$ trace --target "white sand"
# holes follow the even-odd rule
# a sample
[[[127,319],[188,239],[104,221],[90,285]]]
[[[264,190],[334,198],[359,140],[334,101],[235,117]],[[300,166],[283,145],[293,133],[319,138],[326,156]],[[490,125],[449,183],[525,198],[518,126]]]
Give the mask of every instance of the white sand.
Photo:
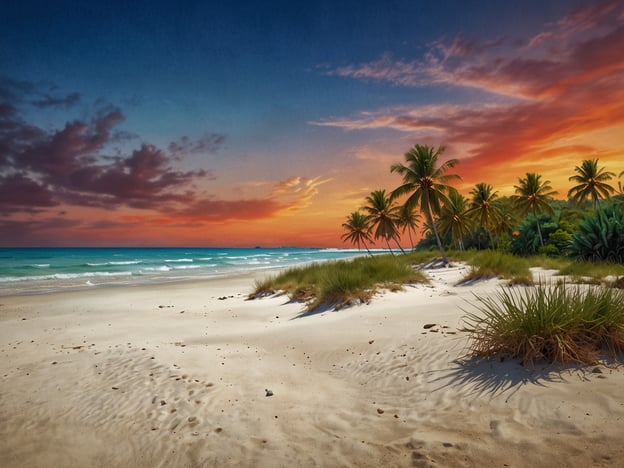
[[[512,362],[459,365],[458,359],[467,351],[467,335],[457,330],[472,293],[491,294],[499,285],[495,280],[462,287],[454,286],[463,268],[430,271],[434,283],[376,297],[371,304],[297,318],[303,308],[282,297],[245,301],[254,281],[249,277],[161,286],[95,290],[60,294],[0,298],[0,467],[30,467],[325,466],[494,466],[612,466],[624,463],[624,371],[601,366],[599,372],[537,367],[527,370]],[[425,323],[438,325],[425,331]]]

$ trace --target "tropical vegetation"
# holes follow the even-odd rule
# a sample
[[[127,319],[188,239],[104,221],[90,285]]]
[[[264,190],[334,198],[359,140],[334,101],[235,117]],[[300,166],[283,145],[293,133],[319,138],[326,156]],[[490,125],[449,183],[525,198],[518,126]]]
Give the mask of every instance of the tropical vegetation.
[[[368,217],[357,211],[350,214],[346,221],[342,226],[347,232],[342,237],[342,241],[349,241],[355,245],[360,249],[362,245],[370,255],[370,251],[367,244],[372,242]]]
[[[594,204],[594,208],[598,208],[600,199],[608,198],[616,190],[608,183],[616,174],[598,166],[598,159],[593,160],[586,160],[582,161],[581,165],[574,168],[576,174],[570,177],[569,180],[578,183],[570,189],[567,196],[573,201],[579,203],[591,198]]]
[[[571,255],[584,260],[606,261],[624,264],[624,211],[620,205],[612,205],[597,210],[579,223],[576,232],[572,234],[572,241],[569,246]]]
[[[555,213],[549,203],[557,192],[553,191],[549,180],[541,182],[541,175],[534,173],[527,173],[525,178],[520,178],[518,184],[514,186],[516,195],[514,197],[515,204],[522,216],[525,216],[530,213],[537,218],[538,214],[544,212],[551,215]],[[541,231],[540,222],[538,221],[536,226],[540,244],[540,246],[544,246],[543,236]]]
[[[386,242],[388,249],[391,249],[389,240],[393,240],[400,249],[398,224],[400,213],[400,209],[392,196],[382,189],[374,191],[366,198],[366,204],[362,209],[367,213],[367,217],[375,239],[382,239]]]
[[[488,234],[492,243],[492,236],[499,221],[502,217],[502,212],[498,205],[498,192],[493,189],[492,185],[484,183],[477,183],[474,188],[470,191],[471,198],[468,212],[473,218],[477,226]]]
[[[405,154],[405,164],[399,163],[394,164],[390,167],[391,172],[395,172],[402,176],[404,182],[392,192],[392,198],[406,196],[405,205],[409,207],[418,207],[425,216],[428,226],[433,232],[444,263],[449,263],[442,244],[434,217],[439,216],[443,202],[448,202],[448,193],[454,190],[448,183],[452,180],[460,179],[458,175],[446,173],[459,162],[455,159],[450,159],[440,164],[438,160],[444,151],[445,147],[434,148],[417,144]]]
[[[461,251],[465,250],[465,246],[464,239],[470,234],[472,227],[472,220],[469,215],[467,200],[462,194],[456,191],[452,191],[449,195],[448,200],[442,207],[438,221],[438,227],[442,236],[446,238],[450,237],[455,247]]]
[[[443,265],[448,264],[447,249],[468,250],[494,250],[519,256],[544,255],[551,257],[568,257],[583,260],[624,263],[622,211],[624,204],[624,190],[622,182],[618,181],[617,188],[610,184],[617,174],[600,165],[599,159],[586,159],[570,170],[574,173],[568,178],[574,185],[568,190],[568,200],[555,199],[558,194],[540,173],[530,172],[519,178],[512,195],[503,197],[496,188],[486,182],[476,183],[465,196],[453,184],[462,179],[451,171],[460,163],[457,159],[443,159],[445,148],[417,144],[404,154],[404,161],[390,165],[390,172],[402,176],[399,185],[391,190],[379,189],[370,193],[356,212],[351,213],[343,225],[346,232],[341,239],[370,252],[370,247],[377,242],[392,252],[407,244],[413,250],[438,250]],[[420,240],[414,246],[414,237],[418,232],[420,228]],[[623,170],[617,178],[624,177]]]

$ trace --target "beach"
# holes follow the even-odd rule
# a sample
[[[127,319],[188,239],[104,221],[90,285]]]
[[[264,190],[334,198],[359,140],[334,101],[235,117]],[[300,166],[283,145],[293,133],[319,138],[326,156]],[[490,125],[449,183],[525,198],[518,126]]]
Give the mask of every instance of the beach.
[[[496,279],[456,286],[468,267],[459,265],[427,271],[432,283],[408,286],[403,291],[382,293],[367,304],[303,315],[303,304],[290,303],[285,295],[246,300],[261,272],[164,284],[101,288],[0,298],[0,467],[180,467],[225,466],[272,467],[404,466],[431,467],[617,466],[624,457],[624,396],[624,372],[618,367],[603,364],[580,368],[535,364],[526,368],[511,360],[478,362],[467,358],[468,335],[461,331],[463,311],[471,309],[474,295],[490,295],[503,285]]]

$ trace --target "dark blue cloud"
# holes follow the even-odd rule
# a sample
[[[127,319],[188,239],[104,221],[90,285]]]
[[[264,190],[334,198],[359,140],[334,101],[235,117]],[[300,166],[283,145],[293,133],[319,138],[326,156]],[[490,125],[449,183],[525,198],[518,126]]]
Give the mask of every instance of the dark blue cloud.
[[[189,203],[196,199],[191,187],[196,179],[213,177],[208,170],[180,171],[173,164],[187,154],[203,151],[216,151],[226,137],[209,132],[197,141],[184,137],[171,144],[168,152],[148,144],[143,144],[129,154],[108,155],[111,145],[121,140],[127,141],[127,132],[118,132],[115,127],[126,118],[120,109],[110,106],[101,109],[89,118],[77,119],[67,122],[62,129],[47,131],[27,122],[20,111],[29,96],[38,94],[37,85],[5,79],[0,85],[0,178],[0,210],[5,213],[24,211],[66,203],[76,205],[116,208],[122,205],[139,208],[161,208],[168,203]],[[50,98],[41,107],[64,105],[76,99],[77,92],[62,98]]]

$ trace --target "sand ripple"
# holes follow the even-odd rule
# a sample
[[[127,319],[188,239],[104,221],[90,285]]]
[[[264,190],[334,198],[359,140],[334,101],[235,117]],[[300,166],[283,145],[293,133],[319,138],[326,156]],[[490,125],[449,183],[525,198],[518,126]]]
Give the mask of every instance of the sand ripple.
[[[474,291],[489,295],[497,286],[496,280],[466,288],[453,286],[461,268],[436,271],[433,287],[419,287],[375,299],[370,305],[298,318],[301,308],[278,297],[248,302],[237,288],[206,291],[203,285],[169,287],[165,293],[152,289],[87,292],[56,296],[52,303],[41,297],[7,299],[0,313],[0,467],[88,466],[93,467],[194,467],[227,466],[269,467],[290,466],[344,467],[413,466],[421,467],[526,466],[614,466],[623,459],[624,415],[624,372],[602,365],[598,371],[539,367],[524,369],[514,362],[476,362],[464,359],[467,338],[460,330],[461,307]]]

